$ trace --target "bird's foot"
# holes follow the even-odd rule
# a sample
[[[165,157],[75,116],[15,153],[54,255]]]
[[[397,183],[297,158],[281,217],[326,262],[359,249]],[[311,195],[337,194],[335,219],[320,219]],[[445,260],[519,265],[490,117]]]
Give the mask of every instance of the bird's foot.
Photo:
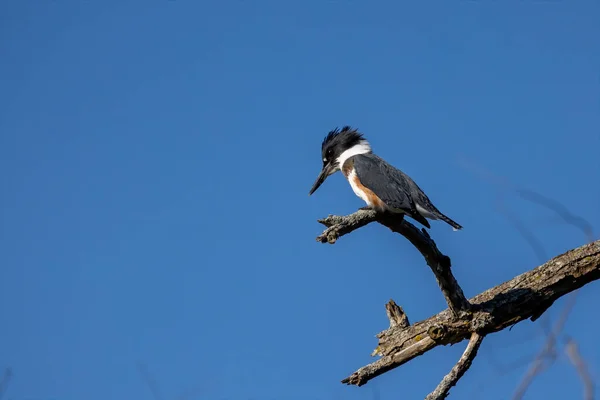
[[[370,206],[363,206],[365,207],[360,207],[359,210],[362,210],[369,211],[374,209]]]

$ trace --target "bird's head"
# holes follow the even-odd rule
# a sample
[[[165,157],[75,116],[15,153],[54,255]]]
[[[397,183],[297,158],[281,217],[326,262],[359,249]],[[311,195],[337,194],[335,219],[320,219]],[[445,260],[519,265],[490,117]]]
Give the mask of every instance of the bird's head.
[[[322,143],[322,169],[311,189],[308,195],[311,195],[320,187],[327,177],[340,170],[345,160],[354,155],[372,152],[369,144],[364,138],[362,134],[349,126],[345,126],[340,130],[337,128],[329,132]]]

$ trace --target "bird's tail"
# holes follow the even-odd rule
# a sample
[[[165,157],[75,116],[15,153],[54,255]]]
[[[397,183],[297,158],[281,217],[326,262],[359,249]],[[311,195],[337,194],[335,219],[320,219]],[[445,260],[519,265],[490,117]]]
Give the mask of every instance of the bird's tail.
[[[438,214],[439,219],[447,223],[451,226],[452,226],[453,230],[457,231],[462,229],[463,227],[459,224],[454,221],[440,212],[436,213]]]
[[[421,213],[415,212],[413,213],[408,214],[409,216],[417,221],[426,227],[430,229],[431,227],[431,226],[425,217],[420,214]]]

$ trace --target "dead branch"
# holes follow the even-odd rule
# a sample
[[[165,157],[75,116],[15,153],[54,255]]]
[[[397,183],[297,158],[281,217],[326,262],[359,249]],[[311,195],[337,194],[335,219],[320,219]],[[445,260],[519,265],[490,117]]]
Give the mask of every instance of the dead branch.
[[[433,273],[450,309],[456,316],[460,316],[462,312],[470,311],[470,305],[452,273],[450,258],[440,252],[435,243],[425,229],[420,230],[401,216],[390,214],[384,214],[371,210],[360,210],[348,216],[335,216],[331,215],[324,219],[318,221],[328,228],[316,238],[318,242],[334,244],[338,238],[370,223],[375,221],[404,236],[412,243],[423,256]]]
[[[502,330],[526,319],[536,320],[559,298],[595,280],[600,279],[600,240],[566,252],[535,268],[478,295],[468,301],[450,271],[450,259],[441,253],[425,230],[420,230],[403,219],[366,210],[361,210],[348,216],[331,216],[319,221],[328,228],[316,239],[320,242],[334,243],[338,238],[372,222],[377,222],[406,237],[422,254],[435,275],[448,304],[449,308],[423,321],[409,326],[405,312],[392,301],[386,307],[390,322],[390,328],[378,334],[379,342],[374,352],[380,359],[359,369],[341,383],[362,386],[372,379],[411,360],[440,345],[454,344],[470,338],[475,333],[482,337],[488,334]]]
[[[475,332],[473,332],[466,348],[463,354],[460,358],[457,363],[443,379],[434,391],[427,396],[424,400],[438,400],[445,399],[448,395],[450,390],[466,372],[470,367],[474,359],[483,340],[484,337]]]
[[[540,310],[545,310],[558,298],[577,289],[590,282],[600,278],[600,240],[569,251],[532,270],[518,276],[509,281],[488,290],[472,298],[473,311],[459,319],[455,318],[448,309],[434,316],[405,328],[393,327],[378,334],[379,342],[377,353],[383,357],[379,360],[360,369],[341,382],[360,386],[377,376],[401,365],[439,345],[453,344],[467,339],[473,331],[483,335],[499,331],[522,321],[539,315]]]

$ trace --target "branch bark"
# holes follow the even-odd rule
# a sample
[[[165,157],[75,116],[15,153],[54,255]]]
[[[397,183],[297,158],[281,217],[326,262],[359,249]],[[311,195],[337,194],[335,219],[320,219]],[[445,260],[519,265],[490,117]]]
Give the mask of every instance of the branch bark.
[[[488,290],[474,297],[471,302],[474,306],[474,312],[457,321],[448,310],[406,328],[392,328],[378,334],[379,341],[378,352],[383,358],[358,370],[341,382],[360,386],[377,376],[409,361],[413,358],[437,346],[456,343],[468,338],[472,332],[487,334],[499,331],[527,319],[538,316],[560,297],[577,289],[588,283],[600,278],[600,240],[565,253],[532,270],[518,276],[509,281]],[[420,347],[418,353],[413,350],[414,346]]]
[[[386,307],[391,327],[377,335],[379,344],[372,354],[382,356],[378,360],[361,368],[341,382],[348,384],[362,386],[372,379],[411,360],[440,345],[452,344],[475,337],[481,337],[502,330],[526,319],[536,320],[559,298],[595,280],[600,279],[600,241],[596,241],[566,252],[535,268],[467,300],[450,270],[450,259],[442,254],[424,229],[420,230],[401,218],[389,215],[382,215],[366,209],[347,216],[331,216],[319,221],[328,228],[316,238],[318,242],[333,244],[340,237],[372,222],[377,222],[404,236],[419,250],[434,273],[448,304],[448,308],[436,315],[410,326],[403,310],[391,300]],[[475,354],[481,342],[471,344]],[[456,381],[461,377],[456,371]]]
[[[431,269],[451,311],[458,317],[461,313],[469,311],[471,307],[462,290],[451,271],[451,261],[449,257],[441,253],[434,242],[425,229],[420,230],[409,222],[403,219],[402,215],[395,214],[381,213],[371,210],[360,210],[348,216],[335,216],[331,215],[324,219],[318,221],[328,228],[316,238],[318,242],[334,244],[338,238],[372,222],[378,222],[393,231],[402,235],[410,241],[424,257],[427,264]]]

